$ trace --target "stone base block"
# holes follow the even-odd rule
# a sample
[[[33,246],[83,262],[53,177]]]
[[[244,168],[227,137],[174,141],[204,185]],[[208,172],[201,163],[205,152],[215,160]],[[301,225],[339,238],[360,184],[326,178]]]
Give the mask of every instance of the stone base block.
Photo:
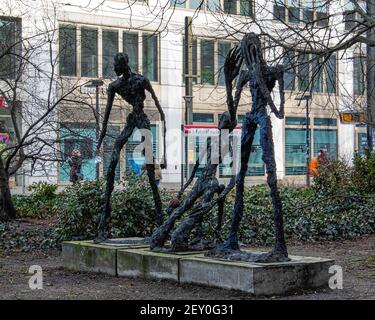
[[[117,251],[121,249],[144,248],[148,246],[141,244],[120,244],[125,239],[112,239],[110,243],[103,243],[97,244],[92,241],[75,241],[63,242],[62,247],[63,266],[66,268],[77,271],[82,271],[99,272],[117,276]]]
[[[301,289],[308,289],[328,286],[328,282],[330,275],[328,272],[329,267],[334,264],[333,260],[320,258],[296,256],[290,256],[291,260],[289,262],[265,264],[259,263],[237,262],[210,258],[203,255],[199,255],[194,257],[187,257],[180,260],[180,274],[179,281],[182,283],[193,283],[229,289],[234,289],[243,291],[258,295],[277,295]]]
[[[167,279],[179,281],[179,263],[182,258],[195,256],[190,253],[163,253],[150,251],[149,249],[134,249],[130,250],[119,250],[117,254],[117,274],[120,276],[125,276],[162,279]]]

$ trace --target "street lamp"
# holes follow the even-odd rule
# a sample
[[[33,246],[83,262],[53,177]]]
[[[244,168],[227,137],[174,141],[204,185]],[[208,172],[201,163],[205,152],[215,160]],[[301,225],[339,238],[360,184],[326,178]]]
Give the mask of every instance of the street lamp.
[[[95,88],[96,100],[95,116],[96,128],[96,141],[99,141],[100,129],[99,112],[100,114],[99,107],[99,93],[100,87],[102,87],[104,83],[103,81],[99,79],[95,79],[84,86],[87,88]],[[99,177],[100,167],[100,163],[98,160],[96,163],[96,178],[98,181]]]
[[[306,184],[308,188],[310,185],[309,166],[311,153],[310,152],[310,138],[309,119],[309,111],[310,113],[309,106],[309,100],[313,97],[310,95],[304,95],[301,97],[297,97],[294,99],[300,101],[305,100],[306,102],[306,120],[305,118],[306,126]]]

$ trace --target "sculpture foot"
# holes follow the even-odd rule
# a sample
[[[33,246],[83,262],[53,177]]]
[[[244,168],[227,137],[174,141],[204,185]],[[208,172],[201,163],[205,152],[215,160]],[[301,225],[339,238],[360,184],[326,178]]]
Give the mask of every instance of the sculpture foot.
[[[100,232],[99,233],[95,239],[93,239],[93,243],[97,243],[96,244],[104,242],[108,239],[104,234],[105,233]]]
[[[212,250],[214,247],[215,249],[215,244],[213,241],[209,241],[204,239],[194,239],[189,245],[189,249],[190,247],[191,251],[201,251]]]
[[[240,251],[233,248],[236,248],[236,246],[232,244],[232,245],[226,242],[216,245],[212,250],[211,250],[206,253],[205,255],[211,257],[227,259],[227,257],[234,253],[235,252]]]
[[[290,258],[289,258],[287,253],[285,252],[273,250],[270,252],[266,253],[258,254],[258,257],[255,258],[253,262],[262,263],[269,263],[286,262],[290,261]]]

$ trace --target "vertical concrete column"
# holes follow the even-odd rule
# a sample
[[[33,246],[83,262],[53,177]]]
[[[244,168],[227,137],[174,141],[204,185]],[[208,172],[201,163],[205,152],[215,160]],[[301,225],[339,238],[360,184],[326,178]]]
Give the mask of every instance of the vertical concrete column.
[[[182,34],[177,30],[181,30],[181,25],[174,28],[170,27],[169,32],[162,32],[160,36],[161,40],[160,45],[161,87],[161,104],[166,116],[167,130],[166,142],[167,146],[166,152],[168,165],[167,169],[163,171],[163,182],[177,184],[180,182],[181,166],[182,153],[181,142],[182,107],[183,103],[182,61],[183,50],[182,41]],[[162,144],[161,138],[160,143]]]
[[[337,97],[338,101],[337,102],[338,110],[341,112],[345,111],[350,112],[355,111],[353,85],[353,50],[348,50],[343,54],[339,54],[343,57],[338,60],[338,88],[340,96]],[[338,158],[351,162],[354,155],[355,141],[355,124],[342,124],[338,119]]]

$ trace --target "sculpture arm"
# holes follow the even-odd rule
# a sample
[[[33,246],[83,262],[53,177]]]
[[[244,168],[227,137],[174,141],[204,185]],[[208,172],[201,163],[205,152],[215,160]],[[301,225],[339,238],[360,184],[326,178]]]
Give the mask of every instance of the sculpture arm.
[[[195,176],[195,174],[198,168],[200,163],[198,158],[193,168],[192,172],[188,180],[180,190],[177,196],[177,198],[179,201],[182,196],[187,187],[190,185],[193,180]]]
[[[97,142],[97,151],[100,150],[101,145],[106,134],[107,127],[111,110],[112,108],[115,95],[115,88],[110,84],[108,88],[108,94],[107,103],[106,107],[103,121],[102,128],[99,138]]]
[[[199,211],[203,214],[205,214],[209,212],[216,204],[223,200],[234,187],[235,186],[236,176],[233,176],[228,184],[218,197],[205,204],[200,204],[196,206],[192,209],[191,214],[197,213]]]
[[[231,112],[232,119],[236,119],[236,115],[238,107],[242,92],[243,88],[249,80],[249,74],[244,69],[240,74],[237,82],[235,96],[233,105],[232,110],[232,114]]]
[[[275,105],[273,101],[269,90],[268,89],[265,81],[260,67],[259,64],[255,64],[253,67],[255,71],[257,81],[261,91],[263,95],[267,100],[269,107],[270,105],[271,110],[275,115],[277,118],[282,119],[283,117]]]
[[[237,44],[236,46],[231,49],[228,54],[225,61],[224,66],[224,72],[226,88],[228,110],[231,116],[231,120],[233,123],[236,119],[236,112],[237,106],[236,108],[235,102],[233,98],[233,83],[234,79],[238,76],[243,59],[241,55],[240,48]]]
[[[165,169],[167,165],[166,158],[166,130],[165,115],[162,109],[158,99],[152,86],[149,80],[147,78],[146,81],[145,89],[150,92],[151,96],[154,101],[155,105],[158,110],[160,114],[161,120],[163,123],[163,160],[161,164],[160,164],[162,169]]]

